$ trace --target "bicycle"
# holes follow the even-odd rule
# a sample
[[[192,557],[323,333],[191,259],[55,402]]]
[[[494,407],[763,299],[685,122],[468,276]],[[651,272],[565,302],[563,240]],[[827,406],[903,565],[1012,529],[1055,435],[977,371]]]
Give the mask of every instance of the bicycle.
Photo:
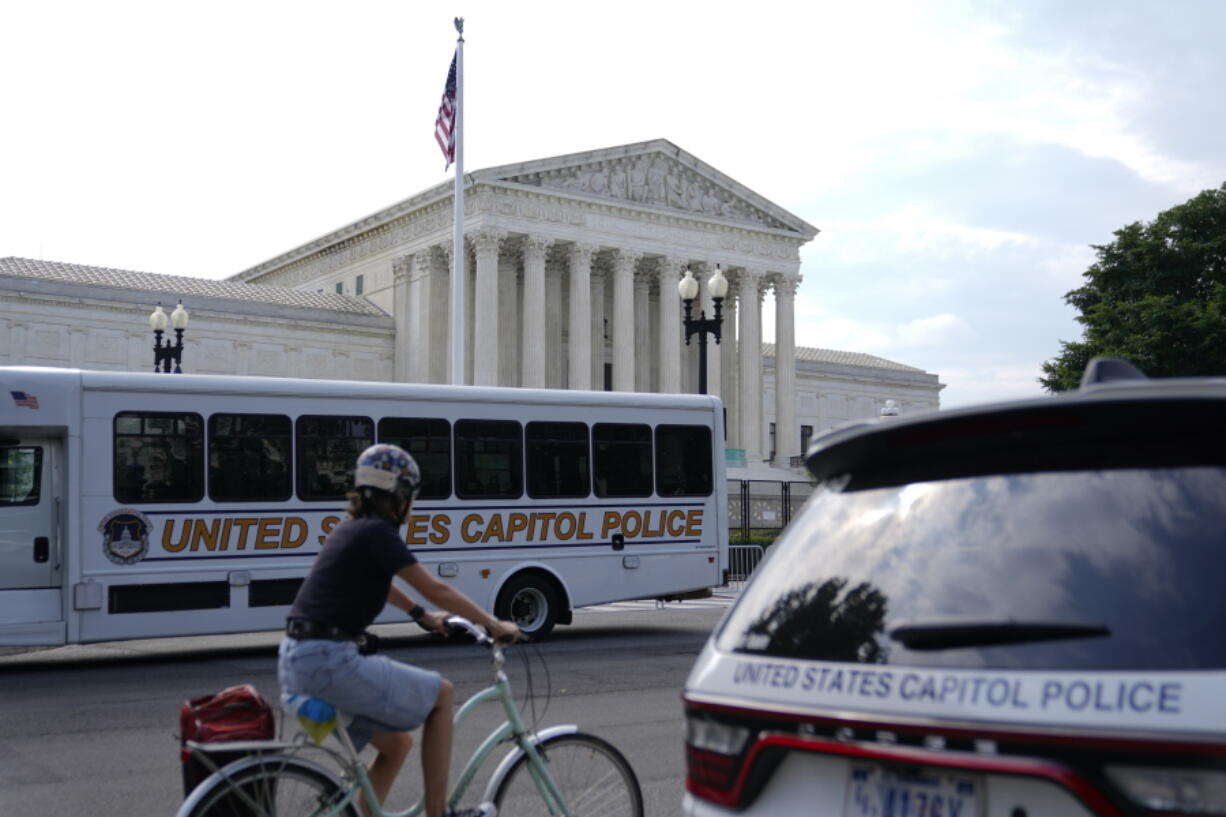
[[[507,719],[479,744],[457,777],[447,797],[447,806],[457,810],[474,777],[500,744],[510,742],[513,746],[493,770],[481,800],[494,803],[499,817],[518,817],[522,815],[643,817],[643,797],[636,773],[622,753],[608,742],[573,725],[556,725],[536,733],[525,726],[514,700],[504,665],[502,645],[469,620],[453,615],[446,620],[450,631],[467,633],[490,650],[494,683],[469,697],[457,710],[454,720],[457,729],[480,704],[498,699]],[[359,794],[372,804],[375,800],[367,771],[342,724],[342,714],[324,700],[313,697],[303,709],[312,710],[304,721],[313,741],[253,741],[205,744],[188,741],[185,746],[200,755],[213,773],[192,790],[175,817],[360,817]],[[371,817],[416,817],[424,812],[424,799],[404,811],[389,811],[376,806]],[[307,750],[323,752],[342,768],[340,776],[318,761],[303,756]],[[242,752],[245,756],[219,767],[208,758],[209,752]],[[329,731],[335,734],[342,746],[339,751],[323,743]]]

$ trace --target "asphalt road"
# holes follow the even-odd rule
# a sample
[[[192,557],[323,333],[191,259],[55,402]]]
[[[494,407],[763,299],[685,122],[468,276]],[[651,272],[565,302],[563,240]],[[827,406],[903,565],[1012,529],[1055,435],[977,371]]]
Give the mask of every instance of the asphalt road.
[[[0,657],[0,815],[173,815],[183,797],[177,719],[181,702],[240,683],[252,683],[274,702],[278,692],[275,674],[276,632],[200,638],[148,640],[77,646]],[[524,713],[542,726],[572,722],[613,742],[626,754],[641,779],[648,817],[679,815],[684,776],[683,731],[679,693],[690,666],[724,608],[719,599],[670,604],[659,610],[651,603],[626,603],[577,612],[575,624],[558,628],[548,642],[513,649],[507,670],[522,701],[530,672],[533,696]],[[384,653],[440,671],[456,684],[458,701],[488,684],[490,669],[483,649],[470,644],[444,642],[405,624],[376,628],[384,638]],[[420,792],[415,750],[392,795],[391,806],[404,809]],[[457,734],[455,769],[494,724],[477,718]],[[488,775],[478,775],[479,788]]]

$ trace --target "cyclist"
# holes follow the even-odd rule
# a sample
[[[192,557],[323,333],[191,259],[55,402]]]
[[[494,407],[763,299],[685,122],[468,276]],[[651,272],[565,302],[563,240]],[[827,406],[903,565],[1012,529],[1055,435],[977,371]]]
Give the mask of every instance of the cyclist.
[[[483,624],[494,638],[510,641],[521,635],[514,623],[496,619],[457,589],[423,569],[398,531],[409,515],[422,481],[416,461],[399,446],[378,443],[364,450],[357,461],[353,491],[348,493],[347,519],[330,532],[288,615],[286,635],[279,648],[278,677],[284,693],[324,698],[354,719],[348,730],[357,749],[370,742],[378,752],[368,771],[380,804],[385,800],[411,748],[410,731],[422,725],[422,765],[426,817],[443,817],[452,747],[454,685],[435,672],[359,651],[362,634],[388,602],[431,630],[443,633],[444,612],[429,612],[392,582],[398,576],[431,605]],[[485,812],[480,808],[452,814],[456,817],[474,817]]]

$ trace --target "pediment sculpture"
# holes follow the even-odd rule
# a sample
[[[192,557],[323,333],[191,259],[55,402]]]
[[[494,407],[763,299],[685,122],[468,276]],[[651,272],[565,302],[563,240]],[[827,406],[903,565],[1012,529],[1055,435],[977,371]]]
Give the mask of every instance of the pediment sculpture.
[[[646,154],[624,158],[537,172],[511,177],[507,181],[647,204],[777,228],[787,228],[782,223],[704,176],[660,154]]]

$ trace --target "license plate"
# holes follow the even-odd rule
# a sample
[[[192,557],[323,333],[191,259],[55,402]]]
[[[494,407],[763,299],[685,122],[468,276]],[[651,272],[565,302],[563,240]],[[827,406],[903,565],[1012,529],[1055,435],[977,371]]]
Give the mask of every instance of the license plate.
[[[846,787],[843,817],[979,817],[980,782],[976,777],[938,772],[897,773],[874,765],[852,765]]]

